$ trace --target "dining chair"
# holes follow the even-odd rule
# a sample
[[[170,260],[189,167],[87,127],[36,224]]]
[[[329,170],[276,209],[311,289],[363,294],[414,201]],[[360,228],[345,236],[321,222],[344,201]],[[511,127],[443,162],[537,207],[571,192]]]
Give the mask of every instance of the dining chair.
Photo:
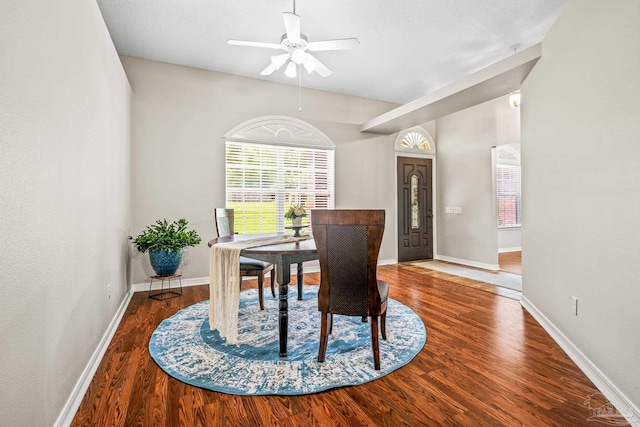
[[[256,275],[258,283],[259,305],[261,310],[264,310],[263,288],[264,278],[267,272],[271,272],[271,294],[275,298],[275,291],[274,282],[275,270],[273,264],[262,261],[240,256],[240,285],[241,287],[243,278],[248,276],[252,277]],[[215,208],[214,211],[216,226],[218,237],[225,237],[234,234],[234,209]]]
[[[321,277],[318,298],[318,308],[321,313],[320,343],[317,362],[324,362],[329,334],[332,332],[333,314],[362,317],[363,322],[370,318],[371,336],[375,369],[380,370],[380,361],[378,337],[378,321],[379,317],[382,338],[386,340],[386,313],[389,288],[388,283],[377,279],[377,261],[385,225],[385,210],[322,210],[316,209],[311,211],[311,223],[320,265]]]

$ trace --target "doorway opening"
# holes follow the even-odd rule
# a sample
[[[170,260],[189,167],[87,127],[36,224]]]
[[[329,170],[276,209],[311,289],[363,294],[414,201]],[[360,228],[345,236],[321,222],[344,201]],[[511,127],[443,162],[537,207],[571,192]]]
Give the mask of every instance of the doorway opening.
[[[497,145],[493,150],[494,162],[494,196],[496,203],[496,215],[498,238],[498,257],[500,270],[510,273],[522,275],[521,252],[521,160],[520,143]]]
[[[396,186],[397,198],[397,255],[398,262],[429,259],[433,259],[435,243],[434,220],[434,177],[435,143],[427,131],[420,127],[414,127],[398,134],[395,145],[397,164]]]

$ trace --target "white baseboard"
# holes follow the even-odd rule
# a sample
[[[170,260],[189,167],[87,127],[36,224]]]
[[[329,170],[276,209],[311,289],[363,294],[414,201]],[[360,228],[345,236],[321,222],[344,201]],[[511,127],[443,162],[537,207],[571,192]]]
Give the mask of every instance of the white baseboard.
[[[211,278],[207,277],[185,279],[181,279],[182,287],[196,286],[198,285],[209,284]],[[143,283],[133,284],[131,287],[131,293],[149,291],[149,285],[150,281]],[[158,280],[154,280],[153,287],[152,285],[151,290],[160,290],[162,283]],[[179,288],[180,282],[176,279],[171,280],[171,289]],[[165,280],[164,288],[168,290],[168,284]]]
[[[521,252],[523,248],[519,247],[512,247],[510,248],[502,248],[498,250],[498,253],[517,252]]]
[[[623,393],[619,389],[587,356],[583,353],[534,305],[523,295],[521,299],[521,304],[549,334],[552,338],[565,352],[570,358],[594,384],[598,389],[621,414],[625,416],[630,425],[636,427],[640,427],[640,409]]]
[[[184,287],[201,285],[210,283],[210,277],[201,277],[199,278],[182,279],[182,286]],[[140,292],[149,292],[149,282],[132,284],[131,289],[131,293]],[[316,261],[304,265],[304,273],[316,273],[320,272],[319,263]],[[388,265],[397,263],[397,260],[393,259],[388,259],[386,260],[379,260],[377,265]],[[161,282],[156,280],[150,290],[156,291],[161,289]],[[172,280],[171,287],[173,290],[177,285],[179,288],[179,282],[176,280]],[[292,265],[291,274],[294,275],[297,273],[297,265]],[[165,282],[165,290],[169,285]],[[269,272],[266,277],[270,276]]]
[[[435,255],[434,259],[463,265],[487,270],[496,271],[500,270],[499,264],[490,264],[482,263],[474,261],[462,259],[441,255]]]
[[[108,327],[77,382],[53,426],[56,427],[66,427],[70,425],[95,374],[118,327],[128,306],[132,296],[132,292],[128,292],[120,305]]]

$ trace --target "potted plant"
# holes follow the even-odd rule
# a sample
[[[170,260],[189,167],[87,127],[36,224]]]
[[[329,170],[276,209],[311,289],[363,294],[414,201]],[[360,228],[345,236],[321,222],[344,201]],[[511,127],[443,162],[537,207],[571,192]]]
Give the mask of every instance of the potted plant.
[[[133,244],[141,253],[149,252],[149,256],[152,267],[158,276],[169,276],[175,274],[181,262],[183,250],[184,248],[197,245],[202,241],[197,232],[193,230],[187,231],[187,222],[184,218],[177,221],[169,222],[166,219],[162,220],[157,220],[155,224],[149,226],[134,238],[129,235],[129,239],[133,240]]]
[[[292,204],[284,215],[286,219],[292,220],[292,224],[295,228],[295,226],[301,226],[302,218],[307,216],[307,213],[304,207],[300,204]]]

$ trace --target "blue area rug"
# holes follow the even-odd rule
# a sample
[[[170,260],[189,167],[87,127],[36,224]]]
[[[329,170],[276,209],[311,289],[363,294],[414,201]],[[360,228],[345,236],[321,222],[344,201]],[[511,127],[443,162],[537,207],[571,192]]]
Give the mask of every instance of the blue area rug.
[[[369,323],[363,323],[359,317],[335,316],[324,364],[317,362],[320,331],[320,314],[317,308],[317,286],[305,286],[304,301],[298,301],[296,289],[292,286],[289,291],[289,327],[288,356],[282,359],[278,354],[278,301],[265,293],[265,310],[260,312],[256,288],[241,292],[240,303],[238,345],[227,345],[217,332],[209,330],[208,315],[209,300],[201,302],[184,309],[162,322],[152,335],[149,346],[151,355],[161,368],[170,375],[190,385],[224,393],[244,395],[294,395],[314,393],[333,388],[369,382],[396,370],[412,360],[426,343],[426,332],[423,322],[411,309],[392,299],[387,304],[387,341],[380,339],[381,371],[374,370]]]

